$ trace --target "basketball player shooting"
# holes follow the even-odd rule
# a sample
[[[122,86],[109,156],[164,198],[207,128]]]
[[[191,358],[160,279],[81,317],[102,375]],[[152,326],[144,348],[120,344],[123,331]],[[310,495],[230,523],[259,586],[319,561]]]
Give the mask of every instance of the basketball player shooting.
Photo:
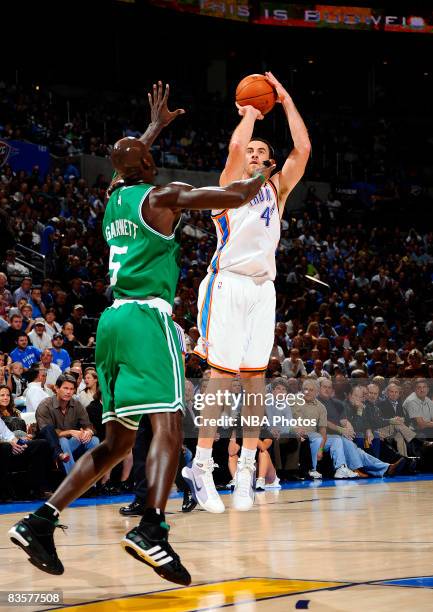
[[[248,205],[236,210],[225,208],[213,209],[212,215],[218,238],[217,248],[209,266],[207,276],[200,284],[198,326],[201,334],[195,352],[206,359],[211,369],[211,376],[207,390],[208,397],[230,387],[230,379],[240,373],[247,398],[246,415],[263,416],[263,405],[254,405],[255,397],[264,397],[264,377],[274,340],[275,312],[275,294],[274,281],[276,274],[275,252],[279,243],[281,219],[288,196],[304,174],[311,147],[306,127],[289,93],[271,72],[265,72],[266,79],[276,92],[277,102],[281,104],[286,115],[294,146],[281,170],[268,179]],[[253,137],[255,122],[263,119],[262,113],[252,105],[236,106],[242,118],[230,139],[228,160],[219,180],[221,187],[227,186],[233,181],[251,178],[263,164],[274,163],[274,150],[268,142],[258,137]],[[212,459],[212,448],[216,430],[209,426],[201,430],[192,468],[185,467],[182,472],[196,501],[209,512],[220,513],[226,508],[216,490],[212,475],[215,465]],[[232,506],[238,510],[250,510],[254,501],[255,459],[259,428],[245,426],[243,432],[243,445],[237,467]],[[202,417],[216,416],[214,407],[206,406]]]
[[[112,184],[102,226],[105,239],[110,249],[109,268],[115,301],[102,314],[98,326],[96,344],[96,364],[103,402],[102,422],[106,424],[106,440],[80,458],[71,472],[48,501],[33,513],[21,520],[9,530],[10,539],[27,553],[33,565],[50,574],[62,574],[64,569],[56,551],[53,535],[58,523],[59,513],[127,455],[133,445],[140,420],[144,414],[153,433],[146,461],[146,476],[148,487],[145,512],[139,525],[128,532],[122,540],[122,546],[130,555],[148,565],[160,576],[175,583],[188,585],[192,579],[168,541],[168,526],[165,521],[165,508],[177,469],[182,440],[182,420],[184,377],[180,347],[171,314],[179,273],[179,235],[176,231],[183,209],[230,209],[241,206],[255,197],[274,168],[258,167],[251,177],[219,187],[194,188],[184,183],[173,183],[160,187],[152,186],[156,171],[149,147],[159,132],[178,115],[180,110],[170,113],[167,108],[168,88],[162,96],[162,83],[158,84],[151,99],[152,116],[156,112],[160,122],[146,131],[147,139],[123,138],[114,145],[111,158],[117,175]]]

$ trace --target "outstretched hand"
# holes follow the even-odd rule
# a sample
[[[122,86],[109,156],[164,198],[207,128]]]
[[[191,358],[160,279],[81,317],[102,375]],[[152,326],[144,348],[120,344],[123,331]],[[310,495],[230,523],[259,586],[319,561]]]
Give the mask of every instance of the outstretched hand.
[[[247,105],[243,106],[236,102],[236,106],[238,110],[238,112],[240,116],[244,116],[248,113],[249,113],[253,116],[254,120],[260,120],[264,119],[264,117],[262,113],[258,109],[251,105]]]
[[[264,162],[263,165],[258,167],[255,172],[255,176],[259,175],[260,174],[264,176],[267,181],[276,167],[276,163],[269,163],[268,159],[267,162]]]
[[[270,71],[265,72],[265,76],[270,85],[272,85],[276,91],[277,95],[277,102],[280,103],[286,98],[290,98],[290,96],[286,89],[283,86]]]
[[[152,93],[148,93],[149,104],[151,111],[151,122],[156,123],[165,127],[173,121],[178,116],[185,113],[185,110],[180,108],[174,111],[170,111],[167,104],[169,93],[169,84],[166,84],[164,94],[163,91],[163,85],[161,81],[158,81],[158,83],[153,85]]]

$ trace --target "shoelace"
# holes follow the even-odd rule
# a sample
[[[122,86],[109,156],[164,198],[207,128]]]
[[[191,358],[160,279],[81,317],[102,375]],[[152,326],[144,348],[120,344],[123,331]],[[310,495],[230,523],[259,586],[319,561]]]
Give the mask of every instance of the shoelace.
[[[251,475],[255,468],[255,462],[249,461],[251,462],[245,461],[238,468],[236,481],[238,493],[243,496],[248,496],[250,492],[251,484]]]
[[[213,458],[211,458],[205,463],[203,463],[203,469],[204,473],[202,477],[205,483],[208,494],[212,497],[218,497],[218,493],[216,489],[212,474],[215,468],[219,468],[219,465],[213,461]]]

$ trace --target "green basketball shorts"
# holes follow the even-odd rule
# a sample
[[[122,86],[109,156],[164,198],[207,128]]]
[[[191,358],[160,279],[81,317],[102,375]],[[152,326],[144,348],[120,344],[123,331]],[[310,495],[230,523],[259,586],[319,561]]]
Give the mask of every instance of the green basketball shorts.
[[[96,340],[96,366],[102,397],[103,408],[102,423],[114,420],[120,422],[129,429],[137,429],[141,415],[158,412],[175,412],[184,408],[184,371],[182,357],[174,324],[169,314],[147,304],[126,300],[116,300],[113,305],[103,312],[98,325]]]

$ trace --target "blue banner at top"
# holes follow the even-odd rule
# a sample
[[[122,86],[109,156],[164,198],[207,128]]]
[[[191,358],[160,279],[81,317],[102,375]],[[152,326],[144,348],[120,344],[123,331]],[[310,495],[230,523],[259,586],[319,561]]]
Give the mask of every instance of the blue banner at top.
[[[12,140],[0,138],[0,168],[7,164],[11,167],[14,172],[24,170],[31,173],[35,165],[39,167],[39,175],[43,177],[49,172],[50,166],[50,158],[49,149],[44,146],[16,140]]]

